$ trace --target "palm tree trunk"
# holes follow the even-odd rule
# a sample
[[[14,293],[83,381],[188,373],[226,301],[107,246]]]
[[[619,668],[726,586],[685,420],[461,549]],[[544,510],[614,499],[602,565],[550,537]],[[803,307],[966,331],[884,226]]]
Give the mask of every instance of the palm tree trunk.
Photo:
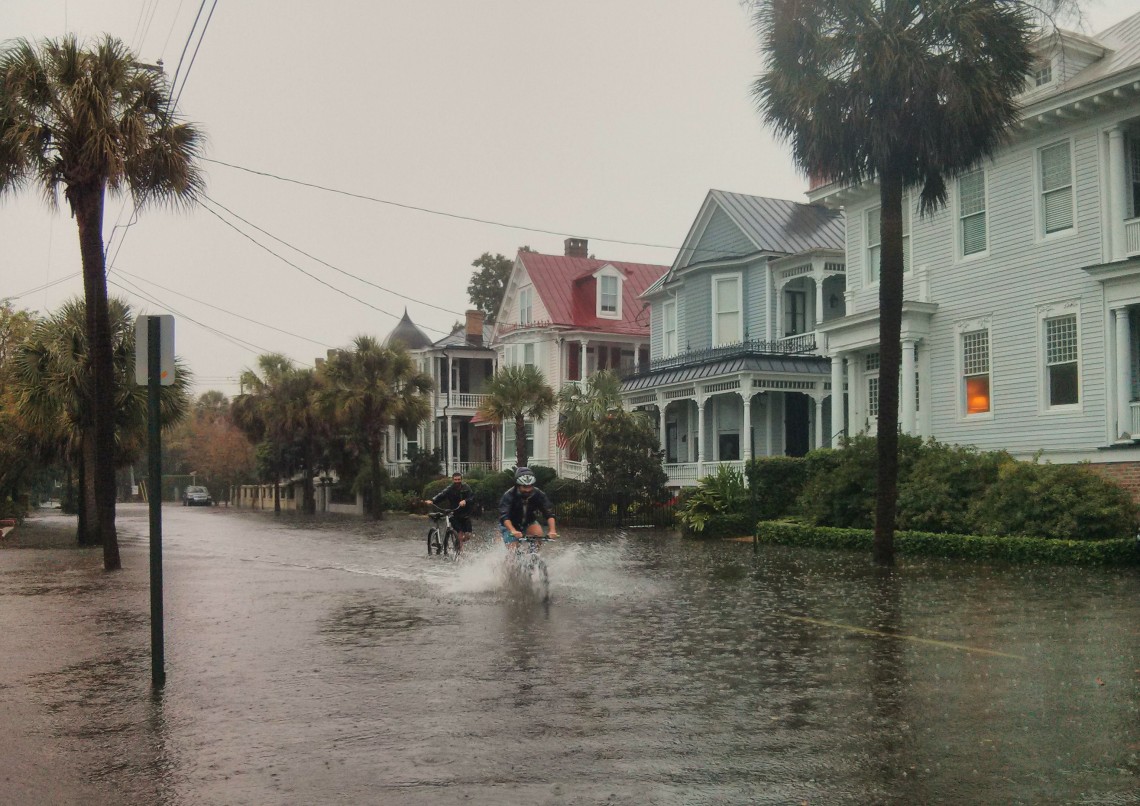
[[[898,414],[901,355],[901,316],[903,297],[902,185],[900,174],[893,171],[885,171],[880,175],[881,201],[881,263],[879,285],[880,328],[879,337],[880,364],[877,427],[876,517],[873,544],[873,560],[876,565],[889,566],[894,565],[894,549],[893,542],[897,501],[898,449]]]
[[[101,181],[69,186],[67,195],[78,226],[83,272],[87,322],[88,353],[93,392],[94,464],[87,470],[94,477],[95,508],[97,515],[96,529],[103,546],[104,570],[117,570],[121,567],[115,522],[115,460],[113,372],[107,289],[102,233],[104,196],[104,185]]]
[[[98,516],[96,505],[96,494],[94,481],[95,451],[92,427],[85,429],[81,447],[80,468],[80,492],[78,526],[78,543],[82,546],[92,546],[99,545]]]
[[[525,467],[529,458],[527,453],[525,419],[523,415],[519,414],[515,418],[516,458],[516,467]]]
[[[374,519],[380,519],[382,510],[381,498],[382,494],[382,489],[380,481],[380,447],[379,440],[375,440],[369,445],[371,486],[371,499],[370,506],[371,514]]]

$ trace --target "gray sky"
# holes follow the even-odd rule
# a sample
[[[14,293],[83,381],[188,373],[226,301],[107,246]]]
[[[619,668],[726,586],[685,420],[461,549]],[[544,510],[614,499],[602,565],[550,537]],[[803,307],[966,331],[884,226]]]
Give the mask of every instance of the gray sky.
[[[208,211],[146,210],[132,223],[130,201],[110,197],[107,208],[111,293],[127,298],[137,313],[174,313],[177,351],[197,374],[195,393],[211,388],[237,394],[236,376],[262,352],[279,351],[304,364],[363,333],[386,336],[405,309],[433,339],[442,336],[465,311],[472,261],[485,251],[513,256],[520,244],[558,255],[566,236],[586,237],[598,258],[669,264],[709,188],[803,201],[806,183],[761,123],[749,93],[761,61],[747,14],[736,0],[432,0],[329,0],[319,3],[218,0],[203,37],[203,24],[213,1],[189,0],[6,0],[0,3],[0,36],[35,38],[112,33],[147,61],[162,59],[171,78],[189,41],[178,82],[181,114],[208,132],[207,158],[345,193],[331,193],[207,161],[208,197],[245,221],[209,204],[230,226]],[[0,201],[0,297],[16,296],[16,306],[47,312],[82,291],[76,228],[64,205],[53,214],[34,190]],[[1089,2],[1087,31],[1096,32],[1137,10],[1136,0]]]

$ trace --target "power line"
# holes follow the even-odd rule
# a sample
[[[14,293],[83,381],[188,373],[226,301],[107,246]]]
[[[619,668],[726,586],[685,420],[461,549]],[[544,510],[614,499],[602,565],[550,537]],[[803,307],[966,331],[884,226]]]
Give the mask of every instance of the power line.
[[[182,84],[174,101],[171,107],[171,112],[176,108],[179,102],[190,73],[193,67],[199,49],[203,41],[213,14],[217,4],[217,0],[214,0],[209,13],[204,23],[196,45],[187,68],[186,74],[183,77]]]
[[[331,264],[287,242],[237,214],[229,208],[204,193],[203,197],[232,216],[276,241],[310,259],[346,276],[377,289],[427,307],[457,316],[465,316],[463,312],[454,311],[443,307],[432,304],[379,285]]]
[[[403,318],[380,308],[345,291],[307,271],[263,244],[233,224],[208,206],[200,203],[200,207],[214,216],[220,221],[262,249],[301,273],[341,295],[383,314],[398,320]],[[429,330],[446,335],[450,335],[450,331],[444,331],[423,325],[423,329]]]

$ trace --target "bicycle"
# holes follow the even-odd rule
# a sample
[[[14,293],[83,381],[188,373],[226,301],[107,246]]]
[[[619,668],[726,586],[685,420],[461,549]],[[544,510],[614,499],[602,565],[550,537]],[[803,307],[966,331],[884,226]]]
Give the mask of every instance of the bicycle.
[[[456,511],[452,509],[440,510],[429,513],[429,517],[433,522],[427,533],[427,549],[428,555],[437,554],[449,555],[449,547],[453,548],[456,556],[460,554],[460,542],[458,534],[451,524],[451,515]]]
[[[540,595],[543,603],[550,600],[548,567],[539,550],[541,544],[556,539],[541,535],[531,535],[525,534],[517,539],[520,543],[524,542],[528,545],[513,552],[510,558],[512,562],[511,570],[518,578],[522,582]]]

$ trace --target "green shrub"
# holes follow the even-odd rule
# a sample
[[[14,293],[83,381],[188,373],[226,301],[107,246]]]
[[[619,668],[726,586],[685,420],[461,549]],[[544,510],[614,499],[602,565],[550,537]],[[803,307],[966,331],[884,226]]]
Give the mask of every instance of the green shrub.
[[[813,523],[825,526],[867,528],[871,527],[874,501],[876,463],[873,440],[858,436],[842,449],[822,449],[809,452],[805,458],[807,477],[795,505],[796,511]]]
[[[678,508],[677,517],[683,528],[692,534],[702,532],[710,521],[718,516],[729,514],[740,514],[755,520],[748,512],[749,506],[748,492],[744,484],[743,474],[728,465],[719,465],[715,474],[700,479],[696,490],[687,496],[683,505]]]
[[[479,507],[485,512],[497,512],[500,499],[506,490],[513,486],[514,476],[513,470],[505,470],[491,473],[480,479],[469,481]]]
[[[563,501],[580,500],[586,498],[589,494],[588,485],[581,480],[564,478],[556,478],[547,486],[542,488],[556,505]]]
[[[747,536],[754,532],[756,520],[746,513],[738,512],[726,512],[712,515],[704,519],[700,529],[695,529],[689,526],[682,519],[682,533],[687,536],[705,539],[738,537]]]
[[[1137,526],[1137,509],[1126,490],[1079,464],[1040,464],[1036,462],[1021,462],[1006,458],[1000,466],[995,480],[974,503],[970,511],[975,533],[991,535],[1017,535],[1072,540],[1101,540],[1134,536]]]
[[[943,534],[904,531],[896,533],[895,548],[899,555],[927,556],[1024,562],[1044,562],[1056,564],[1121,566],[1140,565],[1140,542],[1131,537],[1097,541],[1063,540],[1032,537],[1008,537]],[[845,549],[870,552],[873,539],[872,530],[823,527],[772,521],[762,521],[756,525],[755,534],[759,542],[795,546],[826,549]]]
[[[808,463],[804,458],[780,456],[755,457],[746,464],[745,469],[751,507],[757,518],[771,519],[790,514],[808,478]]]
[[[976,530],[969,511],[971,505],[997,478],[999,465],[1010,458],[1003,452],[982,453],[971,447],[950,446],[930,440],[919,447],[905,474],[900,474],[898,491],[896,524],[899,529],[933,532],[970,533]]]
[[[411,512],[416,510],[420,505],[420,498],[414,494],[390,489],[384,491],[382,495],[382,508],[387,511],[402,512]]]

